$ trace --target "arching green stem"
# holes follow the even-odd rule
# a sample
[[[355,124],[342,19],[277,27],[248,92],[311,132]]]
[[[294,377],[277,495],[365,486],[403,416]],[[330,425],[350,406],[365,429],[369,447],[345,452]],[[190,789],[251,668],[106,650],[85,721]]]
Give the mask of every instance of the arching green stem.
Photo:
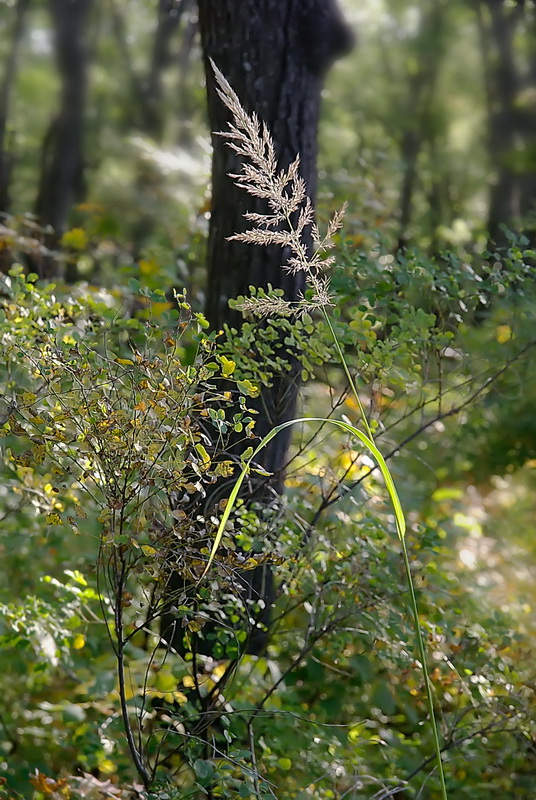
[[[418,607],[406,544],[406,521],[394,481],[386,461],[370,435],[368,435],[355,426],[345,421],[332,419],[310,417],[291,420],[274,427],[263,439],[245,463],[232,489],[218,527],[209,558],[201,579],[206,575],[212,564],[222,539],[227,523],[236,503],[242,484],[256,457],[269,442],[282,431],[291,426],[308,422],[317,422],[335,425],[359,440],[374,458],[380,470],[394,511],[397,532],[401,545],[414,621],[419,657],[421,664],[430,719],[432,726],[437,766],[441,784],[442,800],[448,800],[442,761],[438,729],[434,710],[432,689],[426,665],[426,652],[420,624]],[[346,366],[347,375],[352,391],[356,391],[353,381]],[[359,404],[363,417],[366,422],[360,402]],[[368,434],[370,429],[367,424]]]

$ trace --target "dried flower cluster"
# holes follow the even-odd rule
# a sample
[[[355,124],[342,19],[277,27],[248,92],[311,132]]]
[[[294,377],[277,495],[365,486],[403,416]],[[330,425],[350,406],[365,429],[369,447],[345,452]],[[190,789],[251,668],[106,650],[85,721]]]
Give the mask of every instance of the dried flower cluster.
[[[232,115],[233,121],[229,123],[229,130],[217,133],[227,140],[228,146],[244,159],[240,173],[230,175],[239,187],[245,189],[250,195],[267,200],[269,213],[248,212],[243,216],[254,225],[250,230],[235,234],[230,239],[263,246],[276,244],[291,251],[283,269],[291,273],[304,272],[308,288],[312,290],[307,298],[301,295],[298,301],[292,302],[270,295],[249,298],[235,307],[260,316],[302,314],[332,305],[329,290],[329,280],[324,271],[335,259],[325,254],[333,245],[333,235],[341,226],[345,208],[334,215],[328,226],[325,236],[321,238],[314,217],[314,210],[310,199],[307,195],[305,182],[299,173],[300,161],[299,154],[286,170],[278,170],[274,145],[269,131],[255,114],[249,115],[244,109],[237,95],[216,65],[211,61],[217,83],[217,93]],[[312,238],[312,249],[305,243]]]

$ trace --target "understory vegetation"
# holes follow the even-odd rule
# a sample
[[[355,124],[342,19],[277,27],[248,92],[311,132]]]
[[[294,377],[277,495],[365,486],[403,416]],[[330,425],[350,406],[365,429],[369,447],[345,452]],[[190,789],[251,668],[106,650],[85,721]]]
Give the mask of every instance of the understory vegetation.
[[[206,226],[213,209],[204,195],[205,155],[194,5],[184,1],[173,34],[181,40],[157,73],[156,107],[141,89],[111,111],[119,80],[96,62],[94,85],[106,123],[89,114],[88,140],[103,136],[110,146],[99,165],[86,166],[92,186],[57,227],[40,213],[28,214],[36,148],[26,147],[52,95],[52,74],[40,73],[45,10],[38,2],[30,29],[32,45],[18,80],[26,111],[16,104],[12,136],[19,149],[0,226],[0,744],[1,800],[170,800],[232,798],[259,800],[473,800],[534,798],[536,786],[536,714],[534,493],[536,482],[536,256],[531,213],[503,211],[494,229],[492,195],[482,213],[486,169],[500,144],[462,171],[476,134],[461,127],[468,105],[484,131],[482,88],[466,86],[452,105],[461,43],[493,42],[495,16],[519,5],[498,3],[484,18],[464,3],[405,4],[366,5],[370,35],[357,58],[369,81],[358,103],[351,100],[352,68],[342,62],[326,91],[318,210],[309,199],[299,159],[280,165],[269,129],[245,108],[214,63],[220,101],[233,115],[227,130],[218,132],[240,163],[233,180],[255,204],[233,239],[243,247],[275,249],[284,273],[304,280],[293,298],[268,283],[229,299],[226,321],[214,327],[204,309]],[[113,3],[94,24],[95,46],[123,59],[134,86],[149,52],[146,7]],[[181,60],[181,125],[164,116],[171,57]],[[532,63],[533,3],[516,19],[518,61]],[[505,165],[526,189],[531,173],[528,138]],[[265,444],[292,431],[278,464],[262,459]],[[382,42],[392,43],[383,77],[369,61]],[[9,5],[15,28],[28,11],[21,0]],[[389,105],[395,78],[406,91],[396,108]],[[173,153],[165,138],[171,128],[182,145]],[[328,143],[336,125],[340,128],[338,147]],[[465,68],[476,61],[474,48],[466,54]],[[495,75],[493,57],[480,68]],[[403,115],[413,103],[415,126]],[[181,162],[170,178],[172,156]]]
[[[433,797],[438,776],[431,770],[432,738],[394,522],[375,464],[349,436],[306,422],[294,441],[285,497],[267,506],[237,505],[208,576],[201,581],[219,517],[206,511],[222,478],[235,475],[256,444],[254,399],[259,381],[269,382],[297,356],[303,371],[306,410],[344,420],[359,414],[348,388],[332,389],[339,357],[322,320],[278,318],[267,328],[251,319],[241,332],[206,333],[206,320],[179,295],[167,303],[161,293],[132,287],[111,293],[82,284],[75,287],[41,286],[16,265],[3,280],[1,335],[5,361],[2,371],[2,558],[9,579],[2,598],[2,734],[10,796],[25,795],[28,779],[40,797],[88,797],[97,791],[125,797],[134,778],[123,731],[122,700],[135,747],[161,797],[196,797],[204,787],[218,795],[297,797],[388,796],[424,785]],[[503,545],[483,536],[477,495],[487,484],[499,507],[501,484],[490,483],[490,437],[509,447],[507,425],[519,426],[524,404],[517,401],[531,380],[531,349],[534,344],[532,253],[516,245],[472,269],[455,259],[424,264],[418,252],[384,268],[381,254],[365,260],[340,239],[339,265],[333,269],[334,327],[349,364],[369,391],[366,414],[397,480],[408,521],[408,542],[429,656],[429,669],[450,791],[457,797],[486,797],[490,785],[530,797],[534,730],[534,688],[529,587],[511,587],[521,569],[522,535]],[[272,565],[278,588],[266,654],[240,655],[258,607],[240,598],[240,575],[260,564]],[[169,611],[184,643],[179,655],[160,647],[160,617]],[[534,457],[513,436],[510,461]],[[237,436],[253,442],[237,459],[228,443]],[[511,575],[499,578],[492,564],[509,560]],[[172,573],[182,578],[171,599],[165,588]],[[474,314],[484,305],[487,317],[475,327]],[[530,492],[530,464],[522,478]],[[414,291],[425,301],[415,308]]]

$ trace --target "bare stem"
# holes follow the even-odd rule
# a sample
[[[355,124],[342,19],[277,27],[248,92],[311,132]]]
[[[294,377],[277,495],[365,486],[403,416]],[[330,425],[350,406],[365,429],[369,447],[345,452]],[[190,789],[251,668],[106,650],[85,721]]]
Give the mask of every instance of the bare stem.
[[[121,711],[123,723],[129,749],[135,766],[146,790],[150,787],[151,777],[145,765],[141,754],[136,746],[134,735],[130,720],[126,696],[125,671],[125,658],[124,649],[125,645],[122,602],[123,596],[125,569],[125,562],[122,558],[120,570],[115,574],[117,579],[114,618],[117,643],[116,648],[116,657]]]

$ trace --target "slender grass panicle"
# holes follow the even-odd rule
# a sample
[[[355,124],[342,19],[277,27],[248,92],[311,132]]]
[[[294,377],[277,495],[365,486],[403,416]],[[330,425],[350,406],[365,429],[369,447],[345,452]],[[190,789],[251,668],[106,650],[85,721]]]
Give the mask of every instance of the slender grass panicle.
[[[246,462],[232,489],[220,521],[203,576],[209,571],[219,547],[242,485],[258,454],[281,431],[292,425],[314,421],[335,425],[356,438],[368,451],[379,466],[393,510],[404,563],[420,665],[422,672],[434,745],[435,758],[441,789],[442,800],[448,800],[442,760],[442,748],[434,709],[433,690],[427,667],[426,651],[406,540],[406,524],[404,512],[389,468],[375,441],[361,402],[358,390],[328,314],[328,308],[334,305],[329,290],[329,278],[324,270],[334,263],[334,257],[326,254],[333,246],[333,236],[342,224],[345,208],[333,216],[322,239],[315,221],[314,210],[303,179],[299,174],[300,160],[298,155],[288,168],[279,170],[274,146],[268,127],[254,114],[248,115],[238,97],[220,70],[211,62],[217,82],[216,92],[233,116],[227,131],[218,132],[233,151],[243,159],[240,173],[230,175],[238,186],[254,197],[267,200],[267,213],[249,212],[244,215],[253,227],[243,232],[234,234],[230,239],[258,245],[278,245],[288,251],[283,269],[293,273],[304,272],[308,288],[307,297],[303,295],[294,303],[277,296],[255,296],[242,301],[236,308],[260,316],[297,315],[320,310],[329,329],[351,391],[356,400],[364,430],[345,421],[321,418],[304,418],[287,421],[275,427],[265,436]]]
[[[332,305],[326,269],[334,263],[334,257],[327,254],[333,246],[333,237],[342,224],[345,208],[336,213],[328,224],[326,234],[321,238],[315,219],[314,209],[300,171],[300,158],[298,154],[286,170],[279,170],[273,141],[265,123],[261,123],[256,114],[248,115],[242,106],[238,97],[220,70],[211,62],[217,81],[217,94],[233,116],[227,131],[217,132],[237,154],[243,158],[240,173],[230,175],[238,186],[254,197],[265,199],[269,210],[265,213],[248,212],[244,216],[253,226],[250,230],[232,235],[229,239],[262,246],[278,245],[290,251],[282,268],[291,273],[304,272],[311,297],[302,296],[293,303],[274,297],[248,298],[236,308],[259,316],[278,315],[299,315]]]

